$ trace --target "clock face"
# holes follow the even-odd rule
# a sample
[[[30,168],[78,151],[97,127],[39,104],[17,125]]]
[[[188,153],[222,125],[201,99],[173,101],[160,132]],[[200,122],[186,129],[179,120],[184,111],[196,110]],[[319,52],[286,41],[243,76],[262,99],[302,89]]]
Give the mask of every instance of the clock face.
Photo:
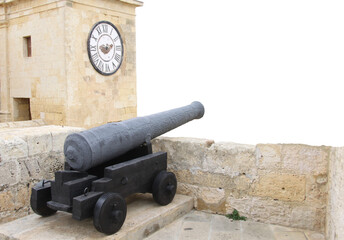
[[[100,21],[94,25],[92,29],[89,34],[87,43],[88,51],[88,55],[91,63],[96,71],[103,75],[112,75],[118,70],[121,65],[123,58],[123,43],[119,32],[115,26],[111,23],[107,21]]]

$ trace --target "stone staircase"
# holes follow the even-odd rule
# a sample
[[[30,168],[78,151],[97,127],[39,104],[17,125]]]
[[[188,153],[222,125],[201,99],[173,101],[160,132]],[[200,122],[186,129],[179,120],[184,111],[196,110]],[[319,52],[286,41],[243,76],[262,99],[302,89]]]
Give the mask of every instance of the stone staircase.
[[[192,210],[193,206],[193,198],[186,196],[177,194],[172,203],[166,206],[161,206],[155,203],[150,194],[138,194],[136,198],[128,203],[127,216],[123,226],[119,232],[109,236],[99,232],[94,228],[92,219],[88,219],[81,221],[76,220],[72,218],[71,214],[59,212],[52,216],[43,218],[38,215],[34,214],[0,225],[0,239],[13,240],[67,240],[84,239],[82,240],[95,239],[102,239],[107,240],[111,239],[122,240],[138,240],[146,237],[181,217]]]

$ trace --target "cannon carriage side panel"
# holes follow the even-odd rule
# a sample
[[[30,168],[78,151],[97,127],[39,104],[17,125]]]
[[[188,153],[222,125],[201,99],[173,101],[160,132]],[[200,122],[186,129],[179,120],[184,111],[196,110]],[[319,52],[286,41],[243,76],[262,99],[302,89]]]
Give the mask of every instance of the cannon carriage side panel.
[[[93,216],[93,209],[97,201],[103,193],[119,193],[124,198],[135,193],[152,193],[152,187],[156,176],[167,168],[167,153],[163,152],[160,152],[152,154],[108,167],[104,170],[104,177],[93,181],[91,191],[76,197],[73,200],[73,218],[80,220]]]
[[[121,193],[122,197],[126,197],[134,193],[141,193],[152,192],[152,186],[155,176],[160,172],[167,169],[167,152],[158,152],[129,161],[107,167],[104,171],[104,178],[94,181],[92,187],[92,191],[99,192],[116,192]],[[110,179],[110,181],[106,180]]]
[[[51,192],[52,200],[47,203],[49,207],[55,210],[59,210],[68,212],[72,212],[73,206],[73,198],[82,194],[83,194],[86,188],[90,189],[93,181],[97,179],[97,176],[89,175],[85,172],[71,171],[59,171],[55,173],[55,181],[51,181],[51,187],[52,185]]]

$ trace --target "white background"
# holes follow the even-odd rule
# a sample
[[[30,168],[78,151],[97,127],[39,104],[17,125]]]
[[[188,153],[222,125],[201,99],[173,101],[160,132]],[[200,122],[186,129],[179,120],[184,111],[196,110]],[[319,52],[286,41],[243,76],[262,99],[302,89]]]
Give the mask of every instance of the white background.
[[[344,146],[344,90],[343,86],[344,74],[344,1],[294,0],[282,1],[276,0],[146,0],[143,7],[137,9],[136,25],[137,37],[137,69],[138,117],[190,104],[194,99],[203,102],[206,111],[203,118],[189,123],[167,134],[167,136],[195,137],[249,144],[264,143],[301,143],[316,145]]]

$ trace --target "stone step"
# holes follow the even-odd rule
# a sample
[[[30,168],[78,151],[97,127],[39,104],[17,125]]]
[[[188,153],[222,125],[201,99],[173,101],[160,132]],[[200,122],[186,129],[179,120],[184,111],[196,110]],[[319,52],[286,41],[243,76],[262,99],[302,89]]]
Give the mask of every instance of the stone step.
[[[99,239],[108,240],[112,239],[121,240],[134,240],[142,239],[146,237],[189,212],[193,207],[193,198],[182,195],[176,195],[172,203],[165,206],[161,206],[154,202],[151,194],[139,194],[133,201],[128,204],[126,220],[120,231],[112,235],[106,235],[97,231],[93,225],[93,220],[90,218],[85,220],[79,221],[72,218],[71,214],[62,212],[58,212],[52,216],[43,218],[38,215],[34,214],[21,218],[11,222],[0,225],[0,239],[13,240],[58,240],[70,240],[81,239],[85,240],[92,239]]]

